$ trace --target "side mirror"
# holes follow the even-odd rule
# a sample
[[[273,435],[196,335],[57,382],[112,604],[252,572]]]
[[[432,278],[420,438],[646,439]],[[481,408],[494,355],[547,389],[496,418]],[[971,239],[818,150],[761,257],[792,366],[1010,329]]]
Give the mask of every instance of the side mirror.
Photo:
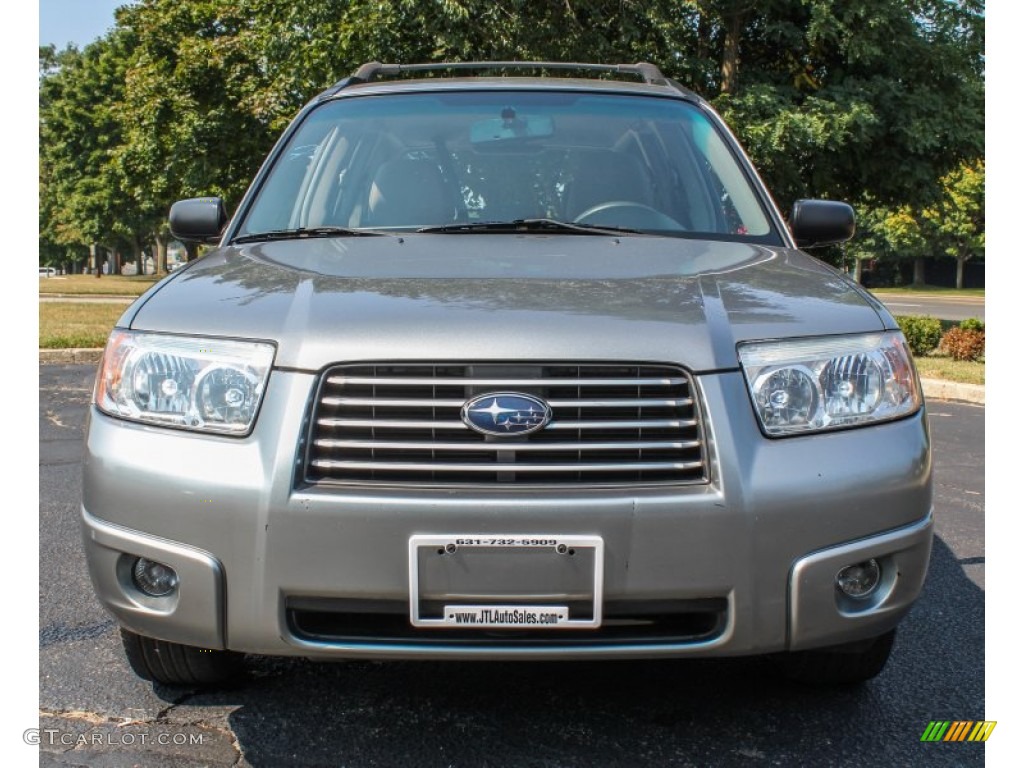
[[[207,243],[218,240],[228,220],[222,199],[218,197],[205,197],[182,200],[174,203],[169,213],[169,227],[172,236],[181,241]]]
[[[790,229],[798,247],[808,248],[833,244],[846,241],[853,237],[856,230],[854,209],[846,203],[826,200],[799,200],[794,203],[790,219]]]

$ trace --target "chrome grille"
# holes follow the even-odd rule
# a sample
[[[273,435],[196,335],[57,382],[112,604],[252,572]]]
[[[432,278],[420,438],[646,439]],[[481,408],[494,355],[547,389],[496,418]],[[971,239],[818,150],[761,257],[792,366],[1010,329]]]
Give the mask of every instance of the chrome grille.
[[[365,364],[337,366],[325,372],[316,398],[306,451],[306,480],[313,483],[330,482],[370,484],[515,485],[658,483],[698,483],[707,480],[703,433],[689,375],[678,367],[646,364],[480,364]],[[471,398],[493,392],[517,392],[543,398],[553,410],[552,422],[541,431],[523,436],[498,437],[481,434],[467,427],[460,418],[461,407]]]

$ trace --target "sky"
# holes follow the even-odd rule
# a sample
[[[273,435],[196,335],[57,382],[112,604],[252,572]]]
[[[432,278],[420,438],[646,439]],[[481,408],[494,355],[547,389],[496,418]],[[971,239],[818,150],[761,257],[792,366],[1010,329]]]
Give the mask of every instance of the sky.
[[[128,4],[128,0],[39,0],[39,45],[53,44],[60,50],[70,43],[80,48],[103,36],[114,24],[113,12],[117,7]]]

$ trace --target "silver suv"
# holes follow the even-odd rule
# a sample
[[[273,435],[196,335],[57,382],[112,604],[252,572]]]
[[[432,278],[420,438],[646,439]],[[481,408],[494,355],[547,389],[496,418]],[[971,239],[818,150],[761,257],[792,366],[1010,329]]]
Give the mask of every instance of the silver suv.
[[[921,390],[906,344],[889,312],[848,278],[797,249],[849,239],[855,229],[852,208],[836,201],[799,201],[786,224],[734,137],[707,103],[649,65],[508,64],[370,65],[310,101],[279,140],[230,221],[217,197],[181,201],[171,209],[170,228],[179,239],[219,244],[215,250],[162,280],[128,309],[112,332],[100,367],[89,425],[82,517],[89,568],[98,598],[120,623],[127,658],[138,675],[167,684],[212,685],[237,672],[243,653],[317,658],[592,659],[770,654],[793,678],[823,682],[862,682],[883,670],[898,624],[922,589],[932,542],[931,456]],[[439,70],[489,70],[488,77],[439,77]],[[546,76],[512,76],[526,66]]]

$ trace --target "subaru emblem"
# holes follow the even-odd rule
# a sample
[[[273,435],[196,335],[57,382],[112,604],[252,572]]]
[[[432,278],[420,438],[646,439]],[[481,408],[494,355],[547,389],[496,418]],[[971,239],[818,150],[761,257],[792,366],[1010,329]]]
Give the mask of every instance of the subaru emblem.
[[[551,409],[543,400],[529,395],[514,393],[490,393],[473,398],[465,403],[461,411],[461,418],[468,427],[485,435],[506,436],[516,436],[529,434],[543,429],[551,419]]]

